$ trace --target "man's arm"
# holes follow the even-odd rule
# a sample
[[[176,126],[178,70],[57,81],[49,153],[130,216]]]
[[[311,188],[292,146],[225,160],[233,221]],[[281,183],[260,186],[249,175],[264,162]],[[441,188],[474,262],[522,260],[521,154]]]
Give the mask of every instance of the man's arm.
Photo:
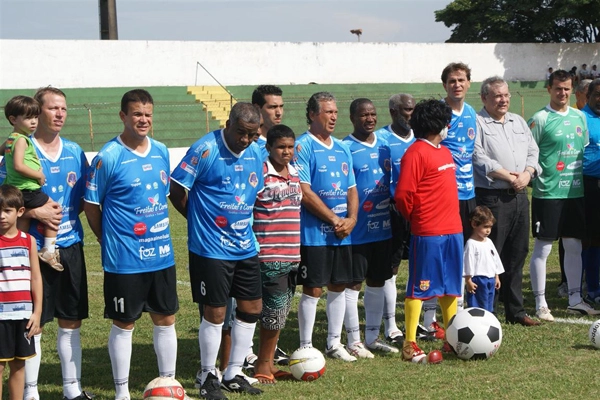
[[[179,213],[187,219],[187,206],[188,194],[185,188],[178,183],[177,181],[171,180],[170,191],[169,197],[173,205]]]
[[[306,183],[301,183],[302,195],[302,199],[301,203],[307,210],[320,219],[334,226],[338,224],[341,218],[336,215],[332,210],[327,207],[316,193],[312,191],[311,185]]]
[[[84,202],[84,209],[89,225],[97,239],[101,244],[102,236],[102,212],[99,205],[87,202]]]
[[[43,224],[54,230],[58,230],[60,224],[62,220],[62,207],[58,203],[54,202],[48,202],[44,205],[33,209],[26,209],[24,216],[30,219],[35,219],[39,221]]]

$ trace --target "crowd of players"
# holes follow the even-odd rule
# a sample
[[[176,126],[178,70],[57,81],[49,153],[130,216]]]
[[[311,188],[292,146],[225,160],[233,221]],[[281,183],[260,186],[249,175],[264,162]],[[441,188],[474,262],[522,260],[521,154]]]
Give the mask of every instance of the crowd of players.
[[[570,313],[596,316],[600,295],[598,268],[600,264],[600,213],[594,205],[600,200],[600,78],[590,82],[586,93],[587,105],[580,111],[569,106],[573,81],[568,71],[554,71],[548,81],[549,104],[526,121],[509,111],[510,94],[507,82],[498,76],[486,79],[481,86],[482,109],[478,112],[464,100],[470,86],[471,72],[465,63],[450,63],[442,72],[445,99],[418,102],[409,94],[395,94],[389,100],[390,124],[378,130],[378,114],[369,98],[354,99],[349,109],[354,131],[342,140],[333,137],[339,110],[333,93],[319,92],[310,97],[306,109],[308,131],[297,137],[282,121],[284,106],[282,89],[265,84],[254,90],[252,102],[234,104],[225,128],[208,133],[192,145],[171,174],[167,147],[148,136],[152,126],[153,102],[151,94],[141,88],[125,93],[120,103],[123,132],[105,145],[88,167],[81,147],[59,136],[67,114],[65,93],[55,88],[41,88],[34,97],[39,105],[39,121],[27,145],[34,149],[45,178],[41,189],[52,200],[26,211],[33,222],[29,232],[45,245],[43,224],[57,229],[56,247],[62,271],[42,265],[43,303],[40,325],[58,318],[57,350],[61,360],[64,399],[91,399],[81,386],[80,322],[88,317],[87,282],[79,215],[82,210],[101,246],[104,275],[105,318],[113,320],[108,343],[117,400],[131,399],[128,383],[135,321],[146,311],[152,317],[154,345],[160,376],[175,376],[177,351],[175,317],[178,307],[175,264],[169,226],[168,201],[187,219],[190,281],[201,318],[199,333],[201,368],[196,379],[201,398],[225,399],[224,391],[261,394],[256,382],[266,384],[291,377],[273,361],[285,362],[285,355],[277,346],[279,333],[284,326],[296,285],[302,285],[298,311],[300,346],[312,346],[318,303],[326,286],[327,326],[325,355],[348,362],[373,357],[376,352],[399,353],[405,361],[422,362],[426,354],[418,347],[417,338],[444,339],[444,331],[435,318],[438,300],[445,325],[462,305],[465,276],[469,295],[484,291],[491,277],[492,309],[502,300],[506,322],[530,326],[554,320],[545,298],[546,262],[554,240],[562,239]],[[463,272],[463,247],[468,238],[489,236],[505,272]],[[31,354],[11,356],[25,358],[24,400],[39,400],[37,381],[41,357],[41,328],[30,344]],[[535,240],[530,266],[536,319],[526,314],[522,295],[523,266],[528,252],[530,228]],[[396,325],[397,272],[402,259],[408,259],[404,334]],[[364,281],[365,339],[360,339],[358,296]],[[258,356],[251,351],[257,321],[261,323]],[[483,221],[472,217],[482,210],[483,205],[491,213]],[[247,377],[242,370],[252,364],[254,378]],[[531,224],[527,186],[532,186]],[[587,296],[582,289],[582,271],[586,272]],[[340,342],[345,327],[347,345]],[[422,307],[425,321],[419,323]],[[381,320],[385,329],[380,339]]]

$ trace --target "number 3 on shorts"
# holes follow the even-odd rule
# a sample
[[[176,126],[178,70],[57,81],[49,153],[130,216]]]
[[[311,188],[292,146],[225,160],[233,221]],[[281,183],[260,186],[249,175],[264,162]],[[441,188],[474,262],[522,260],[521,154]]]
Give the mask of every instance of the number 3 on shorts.
[[[307,267],[306,265],[302,265],[300,268],[300,276],[304,279],[308,278],[307,277]]]

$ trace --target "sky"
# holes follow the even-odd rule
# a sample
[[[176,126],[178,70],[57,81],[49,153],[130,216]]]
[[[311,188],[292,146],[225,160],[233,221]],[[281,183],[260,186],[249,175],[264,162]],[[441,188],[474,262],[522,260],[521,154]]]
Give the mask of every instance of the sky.
[[[338,42],[349,42],[358,40],[349,30],[359,28],[364,30],[360,40],[364,42],[445,42],[450,36],[451,30],[435,20],[434,11],[445,8],[452,1],[446,0],[367,0],[358,1],[326,0],[315,1],[282,0],[117,0],[118,36],[120,40],[232,41]],[[99,19],[98,0],[0,0],[0,39],[71,39],[90,40],[99,39]]]

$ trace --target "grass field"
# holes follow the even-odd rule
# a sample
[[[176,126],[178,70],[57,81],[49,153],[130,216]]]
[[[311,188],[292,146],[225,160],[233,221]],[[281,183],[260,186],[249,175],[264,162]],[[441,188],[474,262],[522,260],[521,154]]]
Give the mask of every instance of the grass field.
[[[576,319],[566,315],[567,301],[556,297],[556,288],[559,278],[555,248],[549,260],[547,299],[557,321],[533,328],[503,324],[503,342],[499,352],[491,359],[486,361],[466,362],[449,355],[441,365],[418,365],[402,362],[399,355],[378,356],[373,360],[360,360],[354,363],[328,360],[324,377],[312,383],[296,382],[280,382],[271,386],[261,386],[264,390],[263,399],[385,399],[408,398],[473,399],[580,399],[597,397],[599,388],[595,374],[600,358],[600,350],[595,350],[588,342],[588,329],[593,317]],[[110,321],[103,319],[102,278],[99,247],[84,220],[86,230],[85,251],[87,262],[90,293],[90,318],[84,322],[82,329],[83,353],[83,389],[96,394],[96,399],[115,399],[107,344]],[[187,271],[186,221],[171,209],[171,226],[179,280],[178,290],[180,303],[176,326],[179,340],[177,378],[194,399],[199,395],[194,386],[194,378],[199,365],[197,333],[199,322],[197,308],[192,302]],[[148,315],[138,321],[134,334],[130,384],[132,399],[141,399],[144,386],[157,375],[156,361],[152,343],[152,327]],[[42,341],[43,348],[42,365],[39,379],[41,398],[45,400],[62,400],[60,363],[55,348],[57,324],[53,322],[46,325]],[[289,352],[298,347],[299,340],[296,307],[294,307],[280,341],[280,347]],[[315,345],[323,351],[326,337],[325,300],[320,300],[314,339]],[[527,311],[532,314],[534,306],[527,266],[524,285]],[[403,327],[403,292],[399,290],[398,323]],[[440,343],[423,343],[422,348],[426,351],[442,347]],[[401,271],[398,278],[399,287],[403,287],[407,275]],[[237,399],[242,395],[230,394],[228,398]],[[364,324],[364,311],[360,309],[361,317]],[[5,389],[3,399],[8,399]],[[500,309],[500,321],[504,319]]]

